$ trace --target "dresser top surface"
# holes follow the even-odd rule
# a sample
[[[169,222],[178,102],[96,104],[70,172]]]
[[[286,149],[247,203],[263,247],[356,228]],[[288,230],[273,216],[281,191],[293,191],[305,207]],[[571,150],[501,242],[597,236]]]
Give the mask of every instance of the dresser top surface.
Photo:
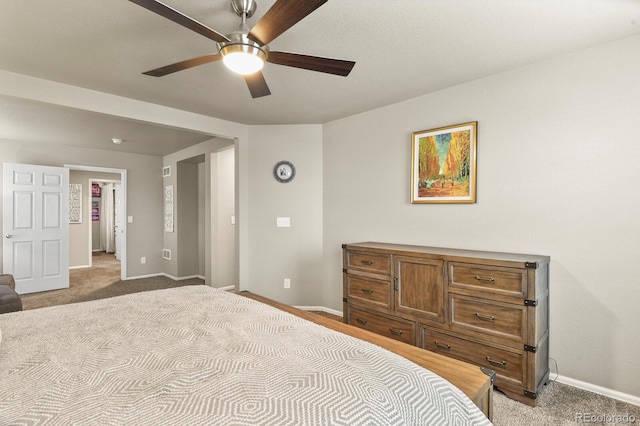
[[[385,251],[389,251],[400,254],[414,253],[421,254],[427,254],[451,258],[462,257],[467,258],[490,259],[508,262],[516,262],[520,263],[527,262],[536,262],[539,264],[544,264],[549,263],[551,257],[544,255],[525,254],[515,253],[497,252],[436,247],[378,242],[360,242],[346,244],[346,249],[363,249]]]

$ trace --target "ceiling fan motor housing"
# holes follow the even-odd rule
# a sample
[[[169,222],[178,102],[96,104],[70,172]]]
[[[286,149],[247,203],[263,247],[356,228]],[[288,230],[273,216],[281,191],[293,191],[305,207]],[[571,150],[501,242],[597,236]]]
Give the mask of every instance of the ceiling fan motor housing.
[[[231,0],[231,4],[234,11],[237,15],[242,17],[244,14],[248,19],[253,15],[256,9],[257,5],[254,0]]]
[[[228,35],[229,40],[231,41],[218,43],[219,51],[224,55],[234,52],[243,52],[260,57],[265,62],[269,52],[268,44],[263,46],[256,42],[249,39],[247,35],[249,33],[242,30],[238,30]]]

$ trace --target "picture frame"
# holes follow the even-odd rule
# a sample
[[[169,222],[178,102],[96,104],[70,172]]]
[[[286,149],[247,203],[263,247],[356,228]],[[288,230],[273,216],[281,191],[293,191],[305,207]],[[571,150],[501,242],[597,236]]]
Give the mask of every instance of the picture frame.
[[[92,197],[95,198],[101,197],[101,188],[100,184],[96,183],[92,183]]]
[[[174,198],[173,185],[168,185],[164,187],[164,232],[174,232]]]
[[[477,121],[415,132],[412,133],[411,203],[417,204],[432,203],[476,203],[477,181]]]
[[[99,203],[98,201],[92,201],[92,221],[98,221],[100,220],[100,216],[99,211],[100,210]]]
[[[69,184],[69,195],[68,193],[69,200],[68,204],[69,214],[69,224],[82,224],[82,184]]]

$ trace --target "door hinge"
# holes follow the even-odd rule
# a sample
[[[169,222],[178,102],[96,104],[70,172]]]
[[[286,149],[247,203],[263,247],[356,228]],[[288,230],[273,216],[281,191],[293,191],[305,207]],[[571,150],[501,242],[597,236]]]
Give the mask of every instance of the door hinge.
[[[525,262],[525,268],[530,269],[537,269],[539,265],[538,262]]]
[[[524,346],[524,350],[530,352],[535,353],[537,351],[537,347],[533,346],[530,346],[525,344]]]
[[[348,303],[348,299],[346,298],[344,298],[342,299],[344,303]]]
[[[342,249],[346,249],[347,248],[347,244],[342,244],[341,247]]]
[[[535,399],[537,397],[537,393],[525,390],[524,391],[524,396],[529,397],[527,398]]]
[[[343,273],[347,273],[349,271],[345,268],[343,268],[342,271]]]
[[[524,305],[527,306],[529,306],[536,307],[538,303],[537,300],[531,300],[525,299],[524,301]]]

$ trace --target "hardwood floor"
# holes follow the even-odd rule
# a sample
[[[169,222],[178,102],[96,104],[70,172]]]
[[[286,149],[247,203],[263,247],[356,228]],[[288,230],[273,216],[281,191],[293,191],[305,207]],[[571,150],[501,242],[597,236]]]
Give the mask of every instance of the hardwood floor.
[[[343,321],[343,317],[322,311],[308,311],[315,314],[328,318],[332,319],[336,321],[341,322]]]

